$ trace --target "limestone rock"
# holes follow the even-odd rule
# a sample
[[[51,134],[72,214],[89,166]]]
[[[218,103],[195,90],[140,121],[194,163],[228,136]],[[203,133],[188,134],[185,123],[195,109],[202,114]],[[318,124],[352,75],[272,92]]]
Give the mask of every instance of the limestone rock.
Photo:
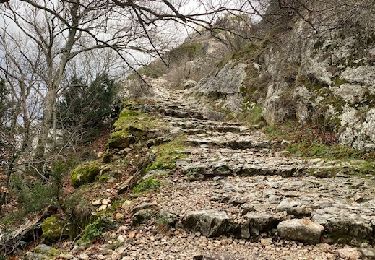
[[[247,213],[245,217],[248,220],[241,227],[241,237],[244,238],[249,238],[253,236],[259,236],[261,233],[271,231],[271,230],[276,228],[278,223],[280,222],[281,216],[275,215],[268,213],[252,212]]]
[[[287,220],[280,223],[277,227],[278,233],[281,237],[286,239],[309,243],[313,244],[319,242],[323,232],[324,228],[323,226],[308,219],[293,219],[291,220]]]
[[[355,248],[346,247],[337,250],[337,253],[340,258],[341,259],[352,260],[356,260],[361,259],[361,255],[362,255],[360,251],[359,250]]]
[[[341,242],[352,242],[348,240],[365,240],[371,239],[373,232],[373,218],[370,216],[366,216],[363,212],[359,213],[349,211],[338,205],[339,206],[328,207],[323,209],[319,209],[315,211],[312,215],[312,219],[317,223],[323,226],[327,232],[327,235],[330,240]]]
[[[230,225],[228,216],[225,212],[213,210],[203,210],[191,212],[186,214],[182,221],[185,228],[202,233],[202,235],[209,237],[214,237],[223,234],[228,230]]]
[[[197,82],[193,80],[188,80],[183,83],[183,88],[185,89],[189,89],[195,87],[197,84]]]
[[[303,205],[305,204],[301,201],[298,201],[287,198],[280,202],[280,203],[277,207],[278,210],[281,211],[286,211],[288,214],[297,216],[301,217],[306,216],[310,216],[312,211],[311,207],[307,206],[309,205]]]

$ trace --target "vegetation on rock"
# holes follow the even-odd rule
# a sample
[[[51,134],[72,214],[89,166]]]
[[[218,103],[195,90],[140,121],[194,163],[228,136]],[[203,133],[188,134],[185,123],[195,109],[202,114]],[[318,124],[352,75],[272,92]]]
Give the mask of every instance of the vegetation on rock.
[[[80,165],[73,170],[71,174],[71,179],[73,186],[77,188],[78,187],[80,186],[94,181],[97,176],[99,175],[100,171],[100,164],[97,162],[93,161],[93,162],[84,163]]]
[[[58,217],[58,216],[54,215],[49,217],[44,220],[41,226],[43,233],[43,237],[49,242],[56,242],[60,240],[63,236],[67,235],[67,229],[66,222],[65,222]]]
[[[160,180],[157,179],[153,177],[149,177],[139,182],[133,189],[133,193],[137,194],[142,193],[148,191],[154,191],[158,189],[161,185]]]
[[[110,228],[114,226],[113,220],[105,216],[100,216],[95,220],[87,225],[84,229],[82,233],[78,242],[79,244],[86,245],[100,238],[104,232]]]
[[[147,167],[146,171],[155,170],[170,170],[175,168],[176,166],[176,161],[184,157],[184,148],[185,150],[184,137],[180,136],[169,142],[160,145],[153,148],[156,157],[153,163]]]

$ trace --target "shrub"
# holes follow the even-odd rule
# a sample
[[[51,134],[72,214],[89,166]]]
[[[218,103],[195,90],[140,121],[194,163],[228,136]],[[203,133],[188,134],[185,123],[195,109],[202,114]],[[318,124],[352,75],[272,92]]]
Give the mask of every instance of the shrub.
[[[83,133],[83,141],[89,140],[100,132],[99,130],[106,126],[108,119],[111,115],[115,97],[117,86],[114,81],[106,74],[102,74],[97,76],[93,82],[89,85],[83,78],[73,78],[67,87],[57,105],[57,116],[61,128],[70,130],[69,133],[74,132]]]
[[[11,181],[11,185],[18,197],[18,201],[22,206],[23,211],[27,214],[28,213],[37,212],[43,209],[48,206],[57,204],[58,197],[57,194],[57,187],[52,183],[45,183],[39,180],[29,181],[21,178],[20,176],[14,175]]]

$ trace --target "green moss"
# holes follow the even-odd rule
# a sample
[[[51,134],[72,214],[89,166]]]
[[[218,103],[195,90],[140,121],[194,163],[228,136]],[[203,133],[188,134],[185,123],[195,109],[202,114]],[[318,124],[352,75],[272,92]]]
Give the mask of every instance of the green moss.
[[[260,54],[261,48],[256,44],[252,42],[250,43],[245,45],[242,49],[238,51],[233,53],[232,58],[232,59],[237,60],[255,60],[258,55]]]
[[[334,78],[334,85],[338,87],[339,86],[344,85],[342,84],[347,84],[348,82],[348,81],[337,76],[337,77]]]
[[[343,98],[334,94],[328,85],[322,82],[315,78],[310,77],[310,78],[303,76],[299,76],[296,83],[298,85],[303,85],[312,93],[310,101],[312,104],[316,103],[318,97],[320,102],[315,107],[314,117],[312,118],[310,123],[320,127],[326,131],[337,132],[341,126],[341,120],[339,116],[342,112],[344,108],[347,103]],[[338,86],[345,83],[345,81],[337,77],[334,84]],[[330,113],[326,113],[332,109],[333,107],[335,114]]]
[[[263,114],[263,110],[261,106],[257,104],[247,105],[245,102],[244,107],[244,111],[241,116],[240,120],[243,121],[244,121],[252,126],[257,125],[263,124],[264,122]]]
[[[86,184],[94,181],[97,176],[99,175],[100,171],[100,167],[99,163],[94,161],[94,162],[85,163],[80,165],[73,170],[71,174],[71,180],[74,187],[76,188],[84,184]]]
[[[137,194],[142,193],[148,191],[155,190],[159,189],[160,185],[161,185],[160,180],[157,179],[152,177],[148,177],[150,178],[147,178],[138,183],[133,189],[133,193]]]
[[[290,144],[287,148],[287,152],[296,156],[307,157],[315,157],[333,159],[357,159],[361,157],[361,152],[350,147],[341,145],[328,145],[320,143],[314,143],[303,142],[299,143]]]
[[[58,256],[59,254],[60,256],[60,251],[57,249],[52,247],[48,247],[44,245],[38,245],[33,251],[34,253],[39,254],[40,254],[46,257],[46,259],[50,259]]]
[[[114,124],[115,129],[118,130],[126,130],[130,127],[136,128],[142,130],[148,130],[157,126],[160,124],[160,120],[154,117],[149,116],[148,114],[137,111],[130,110],[129,108],[125,108],[120,114],[118,119]]]
[[[154,150],[156,157],[155,161],[150,165],[147,167],[146,171],[155,170],[163,170],[174,169],[176,166],[176,161],[183,158],[184,156],[183,152],[185,148],[184,139],[184,137],[178,137],[172,141],[167,143],[162,144],[154,148]]]
[[[43,238],[50,242],[55,242],[59,240],[65,235],[67,234],[66,225],[66,223],[56,216],[52,216],[47,218],[42,222],[41,226],[43,233]]]
[[[120,114],[118,120],[114,123],[115,131],[111,134],[107,144],[108,148],[125,148],[129,146],[129,144],[136,142],[143,138],[149,129],[162,128],[162,124],[160,119],[153,117],[141,112],[132,110],[125,108]]]
[[[134,138],[125,130],[121,130],[111,133],[111,134],[108,140],[107,146],[109,149],[120,148],[125,148],[129,146],[133,141],[134,143]]]
[[[104,232],[114,227],[114,223],[112,219],[105,216],[102,216],[92,222],[85,227],[79,240],[78,241],[79,244],[83,245],[87,245],[100,238]]]

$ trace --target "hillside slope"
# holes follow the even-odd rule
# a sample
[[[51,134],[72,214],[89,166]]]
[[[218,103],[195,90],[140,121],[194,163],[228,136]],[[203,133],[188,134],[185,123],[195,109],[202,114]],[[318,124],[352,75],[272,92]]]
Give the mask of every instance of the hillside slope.
[[[164,56],[169,66],[158,60],[138,70],[143,80],[135,73],[126,80],[124,87],[124,108],[114,125],[104,151],[99,153],[96,160],[81,164],[71,172],[70,183],[74,186],[65,196],[61,209],[41,218],[31,231],[38,231],[35,241],[17,255],[23,259],[375,259],[375,196],[374,128],[374,67],[372,53],[374,48],[371,6],[357,10],[361,19],[350,19],[354,24],[342,26],[342,19],[326,6],[327,13],[287,13],[270,19],[278,19],[278,27],[270,26],[264,21],[249,28],[234,18],[221,21],[250,35],[251,42],[224,31],[205,32],[193,35],[183,44]],[[20,240],[25,239],[26,235],[13,232],[14,238]]]

